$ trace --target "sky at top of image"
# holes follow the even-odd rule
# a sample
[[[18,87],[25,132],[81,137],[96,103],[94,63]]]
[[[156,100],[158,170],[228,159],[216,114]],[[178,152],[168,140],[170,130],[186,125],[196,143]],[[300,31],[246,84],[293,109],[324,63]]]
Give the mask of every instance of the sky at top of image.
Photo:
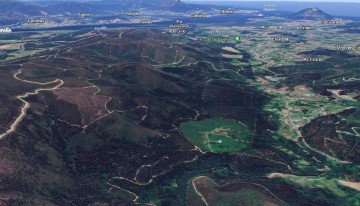
[[[257,2],[325,2],[332,2],[343,3],[347,2],[354,3],[360,3],[360,0],[227,0],[225,1],[242,2],[246,1]],[[198,1],[204,1],[208,2],[215,1],[220,1],[218,0],[183,0],[187,2]]]
[[[242,2],[246,1],[255,2],[336,2],[340,3],[349,2],[356,3],[360,3],[360,0],[224,0],[230,2],[230,1],[237,2]],[[183,0],[181,1],[188,2],[197,1],[197,2],[201,1],[212,2],[218,2],[222,0]],[[103,1],[101,0],[54,0],[57,1],[77,1],[81,2],[98,1]],[[26,2],[35,1],[50,1],[48,0],[18,0],[21,1],[28,1]],[[122,1],[120,0],[112,0],[115,1]],[[167,0],[169,1],[171,1],[171,0]],[[148,0],[150,1],[152,0]],[[176,0],[173,0],[174,1]]]

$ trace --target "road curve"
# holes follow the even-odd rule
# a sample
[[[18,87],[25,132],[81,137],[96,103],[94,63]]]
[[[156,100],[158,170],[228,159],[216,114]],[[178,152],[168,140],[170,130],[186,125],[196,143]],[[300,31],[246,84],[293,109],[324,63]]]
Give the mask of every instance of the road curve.
[[[36,82],[25,80],[19,78],[18,75],[22,73],[22,69],[20,69],[12,76],[16,79],[20,81],[32,84],[41,85],[47,85],[51,84],[58,83],[57,85],[52,87],[46,88],[39,88],[32,92],[28,92],[22,95],[17,96],[17,100],[18,99],[23,102],[23,106],[21,108],[21,113],[11,125],[9,129],[7,131],[0,135],[0,140],[4,139],[6,136],[14,132],[20,123],[24,118],[26,115],[28,109],[30,108],[31,104],[25,100],[24,99],[30,96],[39,94],[39,92],[44,91],[50,91],[58,89],[58,88],[64,84],[64,81],[60,79],[57,79],[53,81],[49,82],[42,83],[40,82]]]

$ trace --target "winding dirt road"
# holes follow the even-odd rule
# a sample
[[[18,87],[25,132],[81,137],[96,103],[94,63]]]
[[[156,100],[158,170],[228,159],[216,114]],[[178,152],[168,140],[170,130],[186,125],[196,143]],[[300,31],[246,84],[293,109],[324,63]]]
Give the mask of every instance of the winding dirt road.
[[[41,83],[43,82],[35,82],[22,79],[17,76],[22,73],[22,69],[20,69],[12,76],[16,79],[20,81],[32,84],[41,85],[48,85],[58,83],[57,85],[52,87],[46,88],[39,88],[32,92],[28,92],[22,95],[17,96],[17,100],[18,99],[23,102],[23,106],[21,108],[21,113],[11,125],[9,129],[4,133],[0,135],[0,140],[5,138],[8,135],[14,132],[20,123],[24,118],[26,115],[28,109],[30,108],[31,104],[25,100],[26,98],[30,96],[39,94],[39,92],[44,91],[50,91],[58,89],[58,88],[64,84],[64,81],[60,79],[57,79],[53,81],[49,82]]]

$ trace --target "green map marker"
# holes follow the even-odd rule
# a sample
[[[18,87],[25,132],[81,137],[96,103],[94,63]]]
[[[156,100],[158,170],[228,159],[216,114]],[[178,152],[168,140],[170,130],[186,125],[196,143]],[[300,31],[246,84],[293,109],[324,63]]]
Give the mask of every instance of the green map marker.
[[[236,42],[240,42],[241,38],[238,34],[236,37],[235,35],[235,40]]]

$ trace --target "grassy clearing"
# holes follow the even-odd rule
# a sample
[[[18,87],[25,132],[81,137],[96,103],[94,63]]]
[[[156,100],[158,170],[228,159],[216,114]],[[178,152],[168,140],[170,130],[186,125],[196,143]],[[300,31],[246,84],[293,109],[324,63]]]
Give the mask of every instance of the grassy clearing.
[[[186,138],[195,145],[203,150],[213,152],[235,152],[240,151],[249,147],[251,143],[254,133],[242,124],[234,120],[228,119],[214,118],[201,121],[191,121],[181,124],[180,128]]]

